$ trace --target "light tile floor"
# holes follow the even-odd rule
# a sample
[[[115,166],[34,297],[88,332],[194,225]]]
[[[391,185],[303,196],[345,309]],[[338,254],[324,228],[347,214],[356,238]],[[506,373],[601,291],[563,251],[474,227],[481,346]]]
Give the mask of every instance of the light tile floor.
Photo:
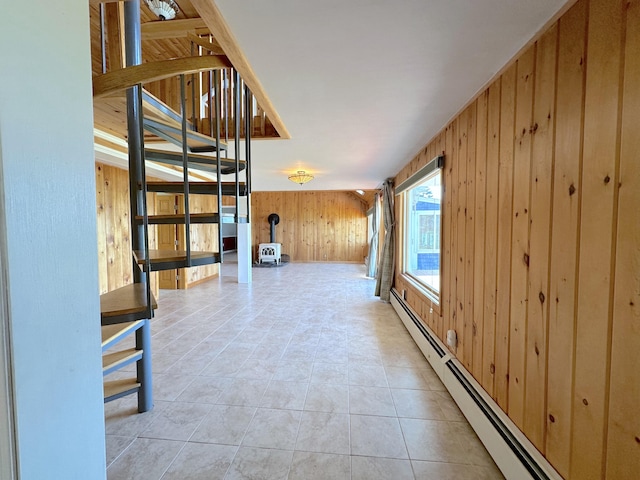
[[[290,264],[277,268],[254,268],[252,285],[237,284],[234,263],[224,263],[220,277],[185,291],[162,291],[152,327],[155,408],[149,413],[137,414],[135,395],[105,405],[108,479],[189,479],[367,479],[502,479],[501,474],[390,306],[373,296],[374,281],[364,277],[364,266],[349,264]],[[132,375],[121,370],[113,377]]]

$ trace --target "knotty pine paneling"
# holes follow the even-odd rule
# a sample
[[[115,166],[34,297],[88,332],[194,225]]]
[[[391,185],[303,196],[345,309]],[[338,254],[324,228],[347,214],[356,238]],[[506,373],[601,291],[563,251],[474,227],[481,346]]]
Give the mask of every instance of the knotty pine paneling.
[[[129,189],[128,171],[96,162],[96,190],[99,275],[100,293],[105,293],[133,282],[132,269],[132,255],[130,233]],[[192,225],[191,230],[191,246],[194,251],[218,251],[217,225]],[[219,265],[215,264],[185,269],[186,287],[199,283],[218,274]],[[191,195],[190,209],[192,213],[216,212],[217,206],[215,196]],[[157,227],[152,225],[149,229],[149,238],[150,248],[156,248]],[[154,213],[154,194],[149,192],[147,203],[150,215]],[[153,294],[158,298],[157,273],[151,275]]]
[[[612,330],[609,403],[607,422],[606,478],[635,478],[640,471],[640,416],[637,409],[640,404],[640,294],[640,221],[638,217],[640,201],[640,136],[638,129],[640,118],[640,2],[634,1],[628,5],[626,23],[626,38],[622,92],[623,102],[620,135],[619,177],[617,181],[619,192],[617,207],[615,253],[612,306]]]
[[[486,390],[495,398],[495,344],[497,292],[497,241],[498,219],[499,171],[500,117],[501,89],[501,79],[499,79],[489,87],[488,108],[486,191],[485,241],[484,262],[484,330],[482,352],[482,383]],[[446,238],[442,239],[447,242]]]
[[[281,222],[276,226],[276,242],[282,243],[282,253],[289,255],[292,262],[347,262],[362,263],[367,254],[367,219],[365,209],[361,201],[348,192],[334,191],[288,191],[284,192],[253,192],[251,196],[253,259],[257,259],[258,243],[270,243],[270,226],[266,218],[272,213],[278,213]]]
[[[191,226],[190,231],[191,247],[192,251],[211,251],[215,252],[219,251],[218,225],[212,224],[196,224]],[[219,264],[212,264],[182,269],[180,274],[186,276],[186,288],[197,284],[214,277],[219,274]],[[211,213],[217,211],[217,197],[212,195],[190,195],[188,200],[191,214],[202,213]]]
[[[577,284],[577,249],[581,190],[580,185],[582,130],[584,62],[587,10],[586,2],[582,2],[568,12],[559,25],[557,94],[555,122],[556,128],[554,183],[551,253],[550,292],[550,306],[548,332],[548,364],[554,366],[548,370],[547,389],[547,446],[548,458],[563,476],[568,476],[571,446],[571,416],[573,396],[566,382],[572,375],[574,360],[575,336],[575,295]]]
[[[130,237],[129,180],[127,172],[118,168],[102,164],[96,162],[97,214],[98,249],[100,287],[100,294],[105,293],[129,284],[133,282],[132,271],[132,253]]]
[[[458,351],[452,352],[565,479],[627,479],[640,475],[640,331],[640,162],[637,155],[640,150],[640,0],[580,0],[514,59],[514,61],[396,175],[396,185],[410,176],[441,151],[445,153],[442,241],[442,290],[439,304],[433,304],[396,271],[395,287],[406,290],[408,303],[444,342],[447,328],[455,328],[459,339]],[[397,202],[397,218],[401,220],[401,202]]]
[[[510,308],[511,256],[511,222],[513,199],[513,176],[514,136],[509,133],[514,131],[516,90],[516,65],[514,64],[502,75],[501,101],[499,162],[498,181],[499,185],[498,202],[497,259],[497,274],[496,283],[503,289],[504,295],[497,296],[496,303],[495,364],[495,384],[496,400],[502,409],[506,411],[508,407],[509,351],[510,326],[509,322]]]
[[[96,179],[97,235],[98,241],[99,285],[101,294],[129,284],[133,282],[132,255],[130,232],[129,181],[128,172],[119,168],[99,163],[95,163]],[[159,291],[157,279],[157,273],[152,273],[151,278],[152,291],[157,299]],[[149,233],[149,242],[150,248],[155,248],[157,242],[155,229],[151,229]],[[149,213],[154,214],[152,200],[149,204]]]
[[[618,186],[619,152],[619,117],[621,105],[620,77],[623,58],[622,45],[626,0],[592,0],[589,6],[589,20],[587,31],[586,69],[581,211],[579,244],[578,286],[572,444],[570,475],[586,480],[602,478],[605,468],[603,450],[606,451],[605,432],[609,394],[608,386],[610,374],[611,344],[613,262],[615,258],[615,245]]]

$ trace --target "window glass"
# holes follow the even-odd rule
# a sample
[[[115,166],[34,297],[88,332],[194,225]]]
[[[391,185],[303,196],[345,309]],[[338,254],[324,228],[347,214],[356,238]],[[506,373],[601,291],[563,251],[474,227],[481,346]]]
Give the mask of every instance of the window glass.
[[[439,297],[440,287],[440,261],[441,201],[442,195],[440,170],[438,169],[421,182],[404,192],[405,200],[404,236],[405,240],[404,250],[404,273],[409,275],[427,289],[432,296]]]

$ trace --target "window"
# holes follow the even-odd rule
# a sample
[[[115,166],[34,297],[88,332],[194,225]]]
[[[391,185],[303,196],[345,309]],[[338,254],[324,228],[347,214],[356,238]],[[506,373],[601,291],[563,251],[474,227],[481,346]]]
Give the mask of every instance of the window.
[[[421,171],[418,180],[412,179],[408,181],[411,185],[402,189],[404,210],[403,215],[403,272],[425,289],[428,295],[435,300],[439,300],[440,286],[440,271],[441,211],[442,190],[441,177],[440,161],[431,167],[431,163],[425,169],[428,173]]]

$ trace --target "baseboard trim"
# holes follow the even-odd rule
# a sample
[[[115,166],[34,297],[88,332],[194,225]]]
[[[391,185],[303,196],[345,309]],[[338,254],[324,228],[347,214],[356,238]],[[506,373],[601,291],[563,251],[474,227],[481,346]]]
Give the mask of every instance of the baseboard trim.
[[[430,328],[421,321],[418,316],[394,288],[391,297],[391,304],[416,343],[446,387],[493,459],[498,467],[508,480],[562,480],[562,478],[542,455],[524,435],[456,358],[451,355],[445,346]]]

